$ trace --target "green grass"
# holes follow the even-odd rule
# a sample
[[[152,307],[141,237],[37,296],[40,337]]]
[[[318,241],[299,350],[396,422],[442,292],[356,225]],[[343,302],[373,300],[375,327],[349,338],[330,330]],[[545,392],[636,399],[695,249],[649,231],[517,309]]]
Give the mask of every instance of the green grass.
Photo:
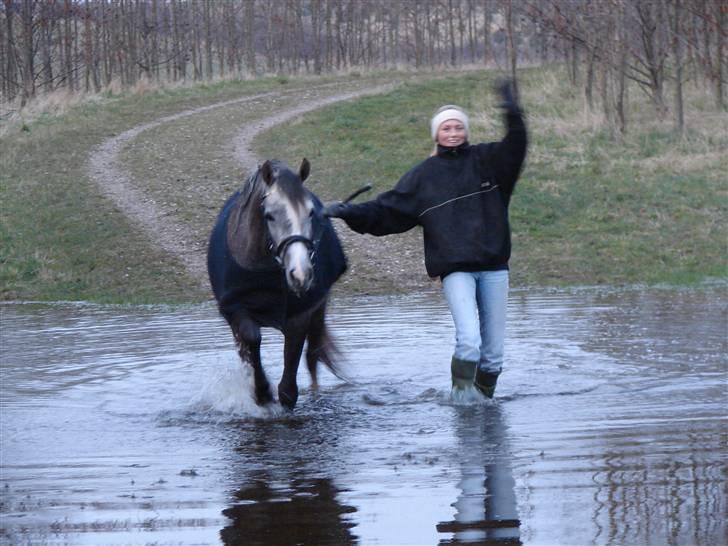
[[[728,115],[724,112],[700,112],[689,106],[688,133],[683,139],[675,137],[669,121],[655,121],[648,105],[637,102],[633,107],[627,136],[617,140],[599,121],[583,113],[578,99],[571,98],[556,75],[535,70],[525,72],[521,83],[524,107],[528,114],[531,143],[527,163],[510,206],[514,240],[512,275],[513,285],[692,284],[714,277],[726,278],[726,213],[728,209]],[[336,106],[309,116],[294,126],[275,128],[258,141],[258,149],[294,162],[305,154],[313,162],[313,188],[325,199],[340,199],[367,181],[372,181],[377,192],[391,188],[403,173],[427,156],[431,150],[428,125],[432,112],[443,103],[457,103],[471,112],[471,142],[500,139],[503,127],[491,91],[491,78],[483,73],[431,82],[409,84],[392,93]]]
[[[84,173],[89,152],[106,139],[137,125],[163,116],[210,103],[280,88],[282,84],[274,79],[246,82],[223,82],[206,86],[111,97],[77,105],[61,116],[40,115],[21,129],[9,132],[0,138],[0,300],[83,300],[105,302],[171,302],[197,301],[210,297],[186,272],[176,259],[159,250],[101,195]]]
[[[514,245],[512,276],[514,286],[657,283],[694,284],[711,277],[726,278],[728,135],[728,114],[704,109],[713,103],[696,91],[688,97],[686,137],[676,138],[668,121],[655,120],[649,105],[636,101],[630,113],[629,135],[617,140],[598,118],[584,113],[581,102],[556,73],[532,70],[524,72],[521,87],[531,135],[528,161],[511,204]],[[107,302],[185,302],[210,298],[174,258],[159,250],[101,195],[84,173],[89,151],[107,139],[137,125],[190,108],[274,89],[304,88],[310,80],[218,82],[207,86],[101,98],[75,106],[62,116],[42,115],[0,138],[0,300],[83,300]],[[389,189],[403,173],[430,154],[429,117],[441,103],[457,103],[470,111],[473,141],[499,139],[503,129],[491,90],[491,77],[484,73],[468,73],[426,82],[409,82],[388,94],[335,105],[269,131],[255,144],[262,157],[278,157],[296,166],[305,155],[313,164],[311,187],[324,199],[339,199],[369,181],[377,192]],[[174,122],[142,134],[122,155],[125,167],[150,195],[161,194],[166,184],[179,183],[178,221],[189,222],[195,232],[205,234],[221,200],[243,176],[221,146],[240,128],[244,114],[224,116],[219,110],[177,126]],[[417,243],[413,234],[398,237],[404,253]]]

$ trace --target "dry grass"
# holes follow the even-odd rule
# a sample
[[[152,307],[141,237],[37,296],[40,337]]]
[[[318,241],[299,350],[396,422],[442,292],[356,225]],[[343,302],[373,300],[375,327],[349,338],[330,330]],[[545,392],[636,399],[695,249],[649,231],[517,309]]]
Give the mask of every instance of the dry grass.
[[[728,134],[728,113],[714,111],[707,95],[688,87],[686,133],[681,139],[673,136],[671,119],[656,120],[648,103],[633,90],[628,134],[618,140],[602,118],[585,110],[583,98],[567,87],[563,75],[535,69],[523,73],[521,87],[531,135],[529,158],[510,208],[514,233],[513,286],[611,283],[698,282],[710,276],[726,277]],[[4,299],[82,299],[102,301],[190,301],[209,296],[198,292],[176,259],[159,250],[102,197],[83,171],[90,151],[115,134],[180,111],[272,89],[303,90],[313,79],[274,78],[244,82],[221,81],[202,86],[183,86],[161,90],[141,84],[134,94],[118,96],[115,89],[89,97],[50,96],[30,105],[12,125],[2,121],[0,189],[0,285]],[[293,164],[306,155],[314,165],[310,185],[324,200],[338,198],[371,181],[377,192],[389,189],[404,172],[430,152],[428,124],[431,113],[441,104],[455,102],[470,110],[475,140],[496,140],[503,132],[491,85],[494,76],[479,68],[461,73],[442,72],[436,75],[388,74],[382,77],[409,82],[387,95],[332,106],[266,133],[256,144],[259,156],[279,157]],[[230,139],[250,118],[247,112],[231,108],[192,117],[143,132],[122,152],[121,163],[138,187],[163,206],[165,212],[203,238],[220,202],[242,177],[230,152]],[[351,270],[338,289],[359,294],[435,288],[423,272],[421,235],[416,231],[382,239],[354,236],[339,224],[351,261]],[[352,72],[348,78],[365,80],[370,75]],[[261,105],[261,113],[287,103]]]

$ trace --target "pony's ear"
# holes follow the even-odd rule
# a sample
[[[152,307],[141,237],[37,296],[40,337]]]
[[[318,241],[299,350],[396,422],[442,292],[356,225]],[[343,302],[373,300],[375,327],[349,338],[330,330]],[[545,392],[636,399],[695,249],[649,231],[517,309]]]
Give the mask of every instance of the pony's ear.
[[[308,177],[310,173],[310,165],[309,161],[305,158],[303,158],[299,171],[299,175],[302,182],[306,180]]]
[[[266,161],[260,168],[260,172],[265,183],[270,186],[273,182],[273,169],[270,161]]]

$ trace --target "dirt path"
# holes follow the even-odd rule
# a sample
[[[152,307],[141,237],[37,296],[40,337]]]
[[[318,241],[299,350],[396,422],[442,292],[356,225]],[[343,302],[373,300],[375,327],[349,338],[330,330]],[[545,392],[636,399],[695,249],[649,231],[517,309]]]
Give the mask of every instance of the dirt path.
[[[87,167],[89,176],[118,209],[140,227],[153,243],[179,259],[191,276],[206,286],[207,282],[205,259],[205,249],[196,243],[190,227],[172,217],[170,213],[134,185],[131,175],[123,168],[119,156],[124,147],[146,130],[187,117],[201,114],[214,109],[261,100],[275,101],[284,96],[285,92],[275,91],[221,102],[163,117],[128,130],[106,141],[91,152]],[[319,86],[309,87],[301,91],[304,98],[294,106],[282,109],[275,115],[253,121],[238,132],[234,144],[234,151],[237,161],[247,170],[254,168],[259,161],[252,150],[252,142],[260,133],[303,114],[334,103],[373,94],[382,93],[392,89],[395,85],[387,84],[341,92],[339,84],[325,84]]]

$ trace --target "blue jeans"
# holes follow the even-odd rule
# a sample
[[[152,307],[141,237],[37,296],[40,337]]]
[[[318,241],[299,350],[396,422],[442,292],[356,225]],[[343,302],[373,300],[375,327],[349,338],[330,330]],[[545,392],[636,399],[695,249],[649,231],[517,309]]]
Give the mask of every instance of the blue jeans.
[[[443,280],[443,291],[453,318],[456,331],[456,341],[454,357],[465,361],[478,362],[479,368],[485,371],[496,374],[501,372],[503,363],[507,305],[509,282],[509,270],[498,271],[456,272],[447,275]]]

